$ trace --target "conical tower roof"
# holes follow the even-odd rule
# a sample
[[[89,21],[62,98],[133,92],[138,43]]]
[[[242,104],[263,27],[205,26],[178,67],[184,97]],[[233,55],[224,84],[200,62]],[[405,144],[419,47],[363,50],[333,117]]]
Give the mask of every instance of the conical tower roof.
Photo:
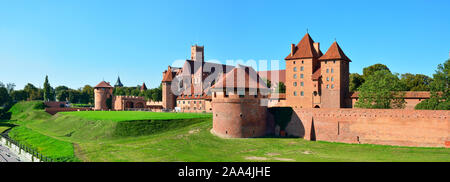
[[[319,60],[345,60],[351,62],[351,61],[345,54],[340,47],[336,41],[330,46],[330,47],[324,55],[319,58]]]

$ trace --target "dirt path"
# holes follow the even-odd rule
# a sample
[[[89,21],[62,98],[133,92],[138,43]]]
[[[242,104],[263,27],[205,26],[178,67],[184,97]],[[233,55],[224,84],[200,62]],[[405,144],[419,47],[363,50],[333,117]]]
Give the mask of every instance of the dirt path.
[[[84,153],[79,145],[75,143],[73,143],[74,151],[74,153],[75,157],[76,157],[82,161],[84,162],[88,162],[89,161],[85,154]]]

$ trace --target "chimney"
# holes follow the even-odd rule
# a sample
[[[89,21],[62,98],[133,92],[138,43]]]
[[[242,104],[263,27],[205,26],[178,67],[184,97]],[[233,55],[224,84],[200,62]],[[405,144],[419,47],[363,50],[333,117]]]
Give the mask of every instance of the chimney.
[[[295,45],[293,44],[291,44],[291,54],[289,55],[293,56],[295,51]]]
[[[319,42],[314,42],[316,43],[313,43],[314,48],[317,54],[319,54],[320,50],[320,46]]]

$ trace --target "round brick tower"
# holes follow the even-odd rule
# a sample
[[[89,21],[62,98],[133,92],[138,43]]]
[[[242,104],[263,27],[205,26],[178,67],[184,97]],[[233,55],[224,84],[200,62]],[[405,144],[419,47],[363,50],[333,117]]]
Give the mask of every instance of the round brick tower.
[[[112,97],[113,87],[108,83],[104,81],[103,81],[98,84],[98,85],[94,87],[94,96],[95,104],[94,109],[97,110],[108,110],[112,108]]]
[[[228,138],[239,138],[260,137],[266,135],[267,121],[267,103],[265,103],[269,89],[267,87],[264,82],[251,67],[245,67],[239,66],[227,74],[212,87],[212,95],[213,125],[212,132],[218,136]]]

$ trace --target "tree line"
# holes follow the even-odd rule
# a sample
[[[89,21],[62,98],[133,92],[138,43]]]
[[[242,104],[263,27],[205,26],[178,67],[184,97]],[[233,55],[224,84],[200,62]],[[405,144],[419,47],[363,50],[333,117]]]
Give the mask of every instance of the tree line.
[[[80,104],[87,104],[94,105],[94,88],[89,85],[85,85],[84,87],[76,89],[72,89],[64,85],[53,88],[50,84],[47,75],[44,81],[43,88],[39,88],[30,83],[26,84],[22,90],[15,90],[15,83],[7,83],[6,85],[0,81],[0,107],[10,105],[16,102],[23,101],[39,100],[46,101],[66,101],[71,103]],[[113,95],[136,96],[142,96],[148,99],[156,101],[162,101],[162,89],[161,84],[159,87],[142,91],[140,91],[140,86],[134,87],[120,87],[114,88]]]
[[[422,74],[415,74],[407,73],[399,75],[398,73],[392,73],[386,65],[380,64],[376,64],[363,69],[363,76],[356,73],[350,74],[350,84],[349,88],[351,92],[359,91],[358,100],[355,104],[355,107],[364,108],[404,108],[405,104],[405,101],[403,97],[405,93],[404,91],[430,91],[430,99],[427,99],[415,106],[415,109],[442,110],[450,110],[450,103],[449,98],[450,94],[449,90],[450,78],[450,59],[441,64],[439,64],[432,78]]]
[[[113,94],[117,96],[139,96],[144,97],[148,100],[157,101],[162,101],[162,86],[160,83],[159,87],[157,87],[152,89],[142,90],[141,92],[140,87],[142,86],[138,85],[135,87],[115,87],[113,90]]]

